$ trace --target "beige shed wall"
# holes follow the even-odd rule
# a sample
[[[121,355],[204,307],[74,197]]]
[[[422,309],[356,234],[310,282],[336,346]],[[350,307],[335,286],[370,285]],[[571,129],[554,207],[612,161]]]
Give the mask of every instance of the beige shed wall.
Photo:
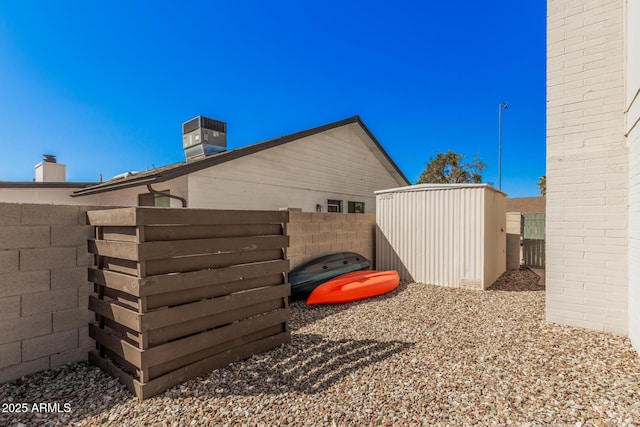
[[[351,124],[272,148],[190,174],[188,178],[189,200],[190,207],[225,209],[260,209],[299,208],[306,212],[315,212],[317,203],[321,205],[323,212],[327,212],[327,199],[343,200],[343,210],[347,212],[347,201],[365,202],[365,213],[375,213],[375,200],[374,191],[406,184],[396,180],[384,167],[371,148],[371,142],[358,124]]]
[[[486,289],[506,269],[506,238],[505,234],[506,220],[506,208],[505,195],[485,185],[449,186],[445,185],[434,188],[419,185],[377,193],[376,267],[382,270],[394,269],[398,271],[404,280],[457,288]],[[495,196],[485,194],[492,192]]]
[[[484,251],[485,257],[484,266],[484,281],[483,290],[492,285],[506,270],[506,198],[504,194],[485,187],[484,194],[484,218],[485,224]]]
[[[546,237],[546,316],[549,321],[604,331],[626,334],[628,329],[628,276],[627,272],[628,234],[628,150],[624,132],[625,89],[624,0],[608,1],[602,0],[578,2],[562,0],[548,0],[547,39],[547,164]]]

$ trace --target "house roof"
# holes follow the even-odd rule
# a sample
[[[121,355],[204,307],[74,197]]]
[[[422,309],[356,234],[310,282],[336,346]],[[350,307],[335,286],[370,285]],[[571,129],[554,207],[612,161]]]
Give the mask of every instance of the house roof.
[[[256,153],[329,130],[354,123],[358,123],[375,145],[386,161],[387,170],[408,185],[408,180],[363,122],[359,116],[355,116],[321,126],[235,149],[204,157],[200,159],[181,162],[143,172],[127,174],[100,184],[81,189],[74,192],[73,197],[99,193],[137,186],[163,182],[223,163]]]
[[[15,182],[7,181],[9,182],[0,182],[0,189],[5,188],[28,189],[53,188],[66,188],[70,189],[77,188],[83,188],[91,186],[98,184],[97,182],[37,182],[33,181]]]
[[[546,197],[524,197],[522,198],[507,198],[507,212],[534,213],[546,213]]]

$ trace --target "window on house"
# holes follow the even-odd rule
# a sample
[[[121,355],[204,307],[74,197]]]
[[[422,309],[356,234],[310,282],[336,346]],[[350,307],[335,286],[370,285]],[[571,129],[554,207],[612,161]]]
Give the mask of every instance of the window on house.
[[[145,193],[143,194],[139,194],[138,199],[138,206],[164,207],[170,207],[170,198],[167,196],[149,193]],[[167,190],[162,193],[169,193],[169,190]]]
[[[348,213],[364,213],[364,202],[359,202],[349,201],[348,204]]]
[[[343,212],[342,207],[342,201],[340,200],[333,200],[329,199],[327,203],[327,212],[333,212],[338,213]]]

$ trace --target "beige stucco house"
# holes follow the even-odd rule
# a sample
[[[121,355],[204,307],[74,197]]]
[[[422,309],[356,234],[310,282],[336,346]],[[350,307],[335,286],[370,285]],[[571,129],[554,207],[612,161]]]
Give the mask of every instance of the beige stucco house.
[[[11,190],[11,182],[0,188],[0,201],[117,206],[155,205],[160,206],[226,209],[261,209],[298,208],[308,212],[376,212],[374,191],[409,184],[407,179],[357,115],[337,122],[232,150],[226,150],[226,127],[223,122],[200,117],[186,123],[183,127],[183,143],[187,160],[148,171],[135,173],[125,173],[106,182],[74,188],[66,188],[66,194],[55,195],[46,188],[41,188],[40,198],[24,200],[8,199],[10,192],[26,197],[28,192]],[[52,194],[49,202],[45,194]]]
[[[547,167],[546,234],[546,316],[549,321],[615,333],[629,336],[636,349],[640,350],[640,16],[640,3],[636,0],[549,0],[547,26]]]

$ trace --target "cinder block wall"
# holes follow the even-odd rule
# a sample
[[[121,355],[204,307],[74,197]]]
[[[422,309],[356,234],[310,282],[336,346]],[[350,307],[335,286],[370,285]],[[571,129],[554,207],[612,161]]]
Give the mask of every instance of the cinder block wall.
[[[547,160],[546,235],[546,316],[548,321],[627,335],[628,278],[627,273],[628,231],[628,149],[625,134],[625,87],[624,0],[598,0],[584,1],[549,0],[547,11]]]
[[[290,246],[288,250],[288,257],[290,261],[290,268],[294,268],[302,263],[321,256],[337,252],[345,252],[349,251],[361,254],[372,262],[372,267],[375,259],[375,231],[376,223],[374,214],[315,213],[303,212],[290,208],[290,222],[288,226],[288,233],[290,237]]]
[[[93,345],[88,336],[87,323],[93,319],[88,309],[88,296],[93,290],[87,279],[87,266],[93,264],[93,256],[87,252],[87,240],[92,234],[91,226],[85,225],[87,207],[33,204],[12,204],[0,203],[0,383],[16,379],[22,376],[69,362],[87,360],[87,350]]]

